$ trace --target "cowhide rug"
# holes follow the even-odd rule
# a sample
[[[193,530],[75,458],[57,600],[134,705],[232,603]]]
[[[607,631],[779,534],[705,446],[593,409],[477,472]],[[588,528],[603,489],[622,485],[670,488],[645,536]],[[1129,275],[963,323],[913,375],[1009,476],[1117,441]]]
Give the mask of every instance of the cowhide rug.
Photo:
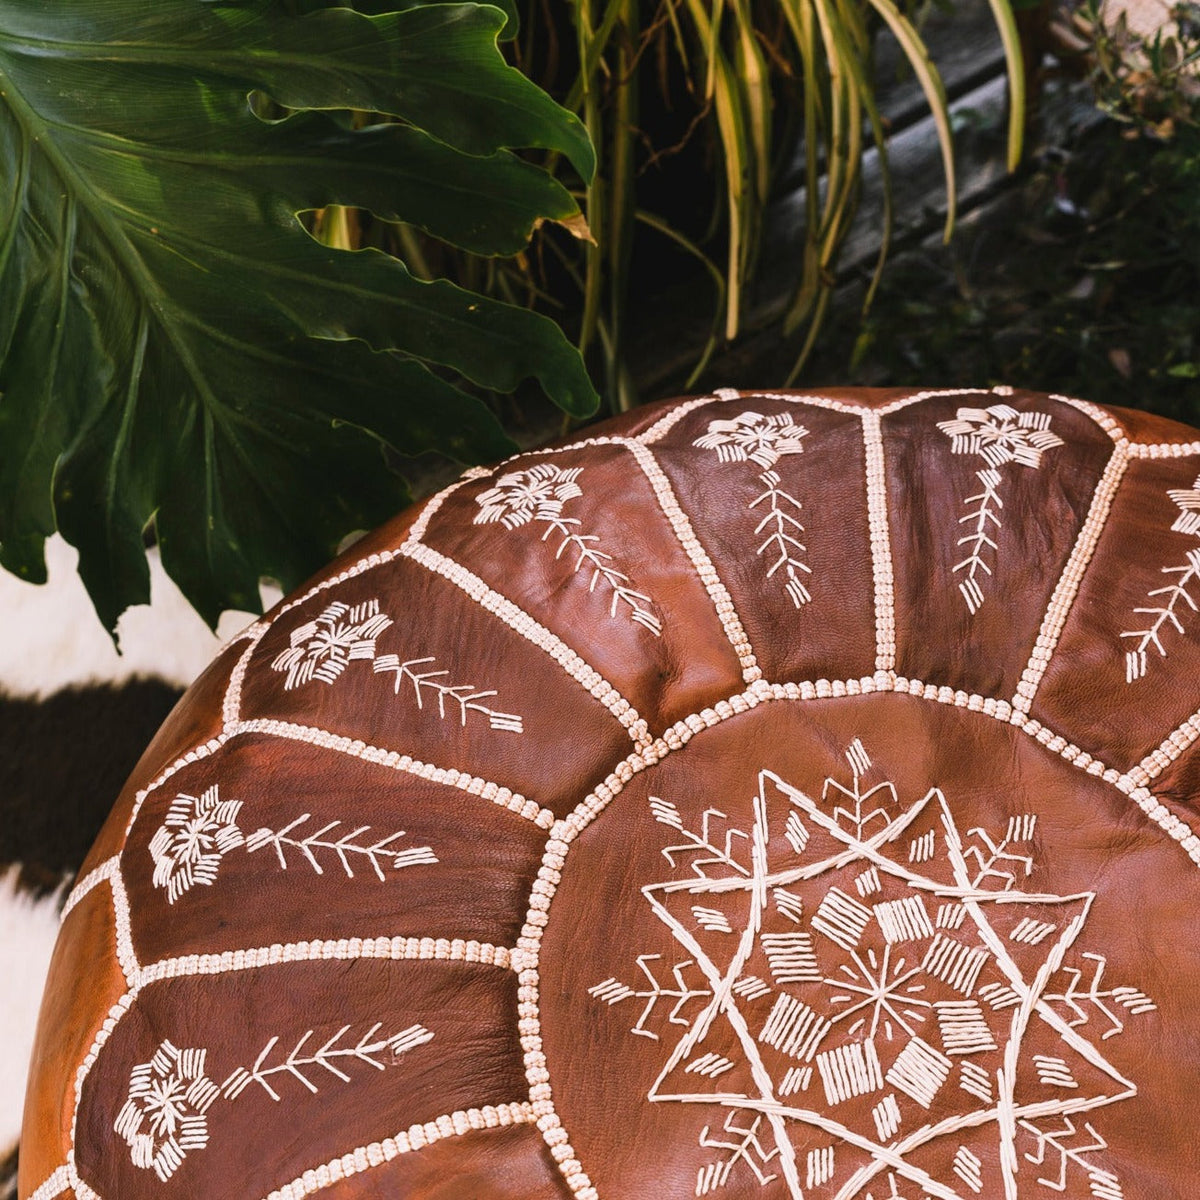
[[[15,1197],[16,1159],[28,1062],[44,983],[65,893],[129,772],[180,694],[225,641],[250,620],[250,614],[226,613],[215,637],[167,578],[155,553],[151,552],[152,604],[127,611],[118,628],[120,654],[97,618],[75,571],[76,552],[56,537],[46,545],[50,582],[38,588],[0,571],[0,759],[0,959],[7,971],[0,997],[0,1200]],[[263,595],[268,604],[279,596]]]

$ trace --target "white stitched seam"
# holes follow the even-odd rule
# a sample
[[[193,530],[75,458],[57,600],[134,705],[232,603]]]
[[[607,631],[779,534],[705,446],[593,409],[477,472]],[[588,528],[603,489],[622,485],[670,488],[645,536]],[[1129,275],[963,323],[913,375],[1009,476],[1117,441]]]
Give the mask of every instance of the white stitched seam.
[[[1068,762],[1120,789],[1200,867],[1200,839],[1184,822],[1175,817],[1146,788],[1137,786],[1129,774],[1120,774],[1040,724],[1015,711],[1008,702],[905,678],[889,672],[857,679],[768,685],[762,679],[747,689],[676,723],[650,746],[630,755],[564,819],[557,821],[550,832],[512,964],[518,972],[518,1017],[526,1075],[537,1124],[576,1200],[598,1200],[598,1193],[578,1160],[556,1110],[540,1032],[539,977],[540,942],[570,845],[635,775],[686,744],[694,734],[765,702],[777,700],[805,700],[893,692],[977,711],[1016,728]]]
[[[176,977],[223,974],[294,962],[378,959],[393,961],[428,960],[479,963],[504,968],[511,967],[511,951],[506,947],[472,940],[423,937],[381,937],[322,939],[163,959],[142,968],[138,973],[135,987],[139,991],[147,985]]]
[[[687,515],[681,507],[663,470],[649,449],[635,440],[625,440],[624,444],[630,450],[654,491],[661,508],[711,600],[727,637],[739,660],[744,680],[749,683],[761,677],[761,671],[749,639],[731,598],[713,563],[701,544]]]
[[[30,1195],[29,1200],[51,1200],[62,1193],[69,1185],[69,1172],[65,1163],[54,1170],[48,1178]]]
[[[646,745],[650,740],[645,722],[629,702],[606,680],[579,655],[517,605],[492,589],[481,579],[460,564],[423,544],[406,543],[401,549],[402,554],[452,583],[487,611],[498,617],[522,636],[546,653],[615,717],[637,745]]]
[[[1154,459],[1188,457],[1200,455],[1200,441],[1195,441],[1188,443],[1129,443],[1128,452],[1131,457],[1142,459]]]
[[[1095,489],[1089,510],[1067,563],[1059,579],[1043,619],[1029,662],[1024,671],[1012,703],[1017,711],[1028,714],[1081,585],[1083,576],[1094,554],[1128,465],[1127,443],[1122,439],[1118,441],[1111,457]]]
[[[452,768],[437,767],[396,751],[368,745],[362,741],[314,727],[266,718],[244,720],[231,732],[231,736],[253,733],[268,734],[289,740],[302,742],[359,758],[365,761],[459,789],[481,797],[545,829],[550,828],[555,820],[553,814],[522,795],[495,783]]]
[[[1200,709],[1194,714],[1187,718],[1135,767],[1127,774],[1139,785],[1146,785],[1159,776],[1169,765],[1180,757],[1200,736]]]
[[[433,1142],[479,1130],[533,1123],[536,1119],[531,1104],[520,1102],[458,1111],[440,1116],[431,1122],[416,1124],[390,1138],[364,1146],[305,1172],[289,1183],[269,1193],[265,1200],[301,1200],[343,1179],[387,1162],[401,1155],[415,1151]]]
[[[1119,423],[1110,414],[1090,402],[1059,394],[1050,394],[1050,399],[1067,405],[1086,415],[1104,430],[1114,442],[1120,442],[1126,440],[1125,435]]]
[[[896,623],[894,575],[891,551],[887,496],[887,485],[881,419],[877,412],[867,412],[862,416],[865,462],[865,479],[874,590],[874,602],[876,633],[876,671],[892,671],[896,664]]]

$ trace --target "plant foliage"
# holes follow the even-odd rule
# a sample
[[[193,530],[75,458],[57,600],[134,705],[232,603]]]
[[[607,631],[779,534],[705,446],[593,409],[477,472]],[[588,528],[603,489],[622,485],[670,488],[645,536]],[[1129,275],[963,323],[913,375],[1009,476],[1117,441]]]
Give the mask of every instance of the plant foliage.
[[[149,598],[143,536],[152,522],[167,569],[210,623],[224,607],[256,608],[260,575],[293,587],[325,559],[348,531],[374,525],[400,507],[404,486],[386,469],[381,447],[442,451],[467,462],[503,455],[511,446],[488,409],[457,383],[506,392],[531,375],[569,414],[587,414],[597,401],[577,353],[547,319],[442,282],[418,281],[399,261],[373,249],[349,253],[322,245],[305,231],[296,214],[330,205],[356,205],[478,254],[515,254],[541,219],[569,220],[578,205],[545,171],[515,156],[510,148],[539,147],[561,154],[590,179],[594,157],[584,128],[500,57],[496,38],[515,16],[492,6],[400,1],[374,16],[331,4],[181,0],[0,0],[0,562],[28,580],[44,579],[42,542],[57,527],[80,551],[80,571],[103,620],[111,627],[126,606]],[[349,111],[377,115],[358,128]]]

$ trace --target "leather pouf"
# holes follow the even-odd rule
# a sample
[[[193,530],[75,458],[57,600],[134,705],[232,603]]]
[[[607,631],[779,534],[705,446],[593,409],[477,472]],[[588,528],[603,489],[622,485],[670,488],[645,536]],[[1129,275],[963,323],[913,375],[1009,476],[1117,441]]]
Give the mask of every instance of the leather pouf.
[[[800,1200],[1162,1200],[1200,1195],[1196,1107],[1200,1092],[1200,433],[1147,415],[1002,388],[945,392],[734,393],[655,406],[463,479],[374,534],[233,642],[189,692],[143,759],[70,895],[39,1029],[21,1155],[21,1196],[117,1200],[410,1197],[461,1200]]]

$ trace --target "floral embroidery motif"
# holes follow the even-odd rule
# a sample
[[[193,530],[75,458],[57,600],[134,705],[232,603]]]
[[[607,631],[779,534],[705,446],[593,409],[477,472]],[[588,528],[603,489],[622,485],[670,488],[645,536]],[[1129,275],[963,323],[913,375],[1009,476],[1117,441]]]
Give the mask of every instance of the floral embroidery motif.
[[[350,607],[339,600],[329,604],[316,618],[297,627],[290,635],[290,647],[276,656],[271,665],[277,671],[286,671],[285,689],[289,690],[315,679],[330,685],[339,678],[352,660],[374,660],[376,639],[393,624],[390,617],[380,612],[379,600],[373,599]]]
[[[380,1023],[373,1024],[353,1046],[340,1044],[352,1026],[345,1025],[319,1047],[305,1053],[315,1031],[306,1031],[283,1061],[266,1066],[280,1038],[273,1036],[250,1068],[237,1067],[219,1088],[205,1073],[206,1049],[179,1049],[165,1039],[148,1062],[132,1068],[128,1097],[114,1123],[114,1130],[126,1139],[134,1166],[153,1169],[164,1182],[181,1166],[189,1151],[206,1149],[209,1139],[207,1113],[216,1100],[236,1101],[251,1083],[257,1083],[273,1101],[280,1102],[283,1096],[269,1080],[296,1079],[308,1092],[317,1094],[322,1071],[346,1084],[353,1080],[346,1070],[355,1061],[381,1071],[414,1048],[433,1040],[433,1032],[417,1024],[389,1037],[379,1038]]]
[[[1185,562],[1179,565],[1162,568],[1162,574],[1173,578],[1173,583],[1147,592],[1147,600],[1157,601],[1154,606],[1134,608],[1134,614],[1153,618],[1145,628],[1120,633],[1122,639],[1137,639],[1135,647],[1126,652],[1126,682],[1131,683],[1144,677],[1147,671],[1147,652],[1152,646],[1163,659],[1168,655],[1161,637],[1171,629],[1181,635],[1185,632],[1181,618],[1200,610],[1200,543],[1184,553]],[[1167,494],[1181,511],[1171,527],[1172,532],[1187,534],[1200,539],[1200,477],[1188,489],[1169,489]]]
[[[126,1139],[134,1166],[153,1170],[161,1181],[168,1180],[186,1158],[188,1152],[204,1149],[208,1144],[207,1111],[220,1091],[205,1074],[206,1051],[202,1049],[180,1049],[163,1040],[149,1062],[135,1066],[131,1073],[128,1097],[114,1123],[114,1131]]]
[[[402,661],[396,653],[377,654],[376,641],[395,622],[380,610],[378,598],[351,607],[340,601],[329,604],[318,617],[297,627],[290,635],[290,647],[276,656],[271,665],[276,671],[287,672],[284,688],[288,691],[316,679],[330,685],[338,679],[352,660],[371,661],[374,674],[394,673],[397,696],[405,679],[410,683],[418,708],[423,710],[426,697],[435,698],[440,719],[456,713],[464,727],[471,712],[486,717],[492,730],[523,733],[523,719],[517,715],[495,710],[480,702],[498,694],[495,690],[478,689],[473,684],[453,684],[445,680],[449,670],[417,670],[437,663],[432,655]]]
[[[1003,477],[999,468],[1012,463],[1034,469],[1040,468],[1045,451],[1065,444],[1062,439],[1050,430],[1050,414],[1020,411],[1000,403],[984,409],[965,407],[957,409],[956,419],[938,422],[939,428],[950,438],[952,453],[979,455],[987,465],[975,474],[983,489],[966,499],[967,513],[959,522],[970,530],[957,544],[968,548],[968,556],[953,567],[953,573],[966,572],[958,586],[971,614],[977,612],[985,599],[981,584],[981,573],[990,576],[992,571],[985,556],[998,550],[993,536],[1001,529],[1000,511],[1004,507],[1000,494]]]
[[[328,836],[344,824],[339,820],[330,821],[301,839],[292,834],[312,816],[306,812],[278,831],[262,827],[247,837],[236,823],[244,802],[219,800],[219,785],[213,784],[200,798],[179,794],[171,805],[164,822],[150,841],[150,851],[154,862],[153,885],[167,890],[168,903],[173,904],[194,885],[214,885],[224,856],[243,845],[249,854],[271,845],[275,849],[281,869],[288,870],[285,846],[299,852],[299,857],[319,875],[325,874],[319,854],[335,857],[349,878],[354,878],[353,861],[369,865],[381,882],[385,880],[384,867],[397,870],[420,864],[434,864],[438,861],[430,846],[398,848],[393,844],[406,834],[402,830],[372,842],[365,842],[371,826],[358,826],[335,838]]]
[[[635,963],[646,982],[630,985],[612,977],[589,989],[594,999],[620,1012],[631,1000],[632,1032],[663,1048],[664,1061],[647,1099],[715,1108],[723,1117],[704,1123],[698,1145],[719,1152],[698,1169],[695,1195],[707,1195],[737,1177],[763,1185],[781,1175],[791,1196],[814,1200],[976,1194],[1017,1195],[1021,1161],[1041,1166],[1036,1188],[1062,1192],[1067,1173],[1079,1172],[1097,1196],[1119,1197],[1121,1184],[1109,1167],[1091,1114],[1136,1095],[1137,1088],[1106,1058],[1101,1046],[1156,1005],[1138,988],[1105,981],[1106,957],[1079,947],[1095,893],[1060,894],[1026,884],[1038,865],[1037,815],[1015,814],[1002,830],[960,829],[942,791],[931,787],[921,799],[903,803],[891,781],[868,782],[872,760],[857,738],[848,749],[849,782],[827,777],[818,800],[769,771],[761,771],[748,830],[715,807],[690,822],[669,799],[651,798],[651,817],[670,832],[663,849],[671,874],[642,888],[644,898],[678,944],[677,956],[639,955]],[[943,1138],[946,1152],[932,1160],[921,1148]],[[934,1178],[928,1162],[940,1159],[949,1178]],[[1023,1197],[1034,1176],[1021,1170]]]
[[[211,886],[216,880],[222,859],[230,851],[244,844],[245,839],[237,824],[242,801],[220,799],[218,785],[214,784],[205,790],[200,798],[180,793],[171,804],[162,826],[155,832],[149,846],[154,865],[152,880],[154,887],[167,889],[168,901],[172,904],[194,885]]]
[[[811,575],[811,569],[802,559],[807,547],[799,540],[805,529],[799,518],[803,504],[782,487],[782,480],[775,468],[782,456],[801,453],[808,430],[786,414],[765,415],[748,410],[733,419],[717,419],[710,422],[706,433],[694,441],[695,446],[716,451],[719,461],[726,463],[751,461],[763,469],[758,478],[765,489],[747,506],[752,513],[762,505],[754,532],[755,537],[767,535],[756,551],[757,556],[770,555],[772,560],[766,574],[769,579],[781,571],[786,593],[797,608],[812,599],[801,575]]]
[[[509,531],[534,521],[547,525],[542,541],[556,535],[561,539],[555,559],[568,553],[575,558],[573,572],[590,571],[589,591],[594,592],[602,582],[611,592],[610,616],[615,618],[621,605],[628,607],[630,618],[658,637],[663,627],[648,596],[630,588],[630,578],[612,566],[612,556],[598,548],[599,536],[580,532],[581,520],[565,514],[564,507],[571,500],[581,498],[584,494],[578,483],[583,468],[562,468],[550,463],[540,463],[532,467],[500,476],[494,485],[475,497],[480,509],[474,520],[475,524],[501,523]]]

